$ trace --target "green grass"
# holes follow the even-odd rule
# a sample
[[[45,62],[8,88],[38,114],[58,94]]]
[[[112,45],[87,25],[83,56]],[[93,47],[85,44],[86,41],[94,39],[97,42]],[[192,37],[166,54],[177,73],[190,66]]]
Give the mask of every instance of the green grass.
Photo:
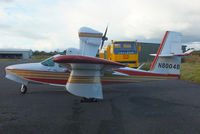
[[[147,70],[146,71],[150,70],[151,65],[152,63],[151,62],[147,62],[139,69],[143,70]]]
[[[37,61],[42,61],[52,56],[46,55],[37,55],[35,56],[33,57],[35,58],[31,58],[28,60]]]
[[[22,59],[0,59],[0,61],[20,61]]]
[[[200,63],[182,63],[181,68],[181,73],[180,73],[181,75],[181,79],[191,82],[198,83],[200,84]]]
[[[28,60],[33,61],[42,61],[46,59],[47,58],[31,58]]]
[[[196,51],[194,52],[189,56],[184,59],[184,63],[181,64],[181,70],[180,75],[181,73],[181,79],[191,82],[192,82],[200,84],[200,51]]]

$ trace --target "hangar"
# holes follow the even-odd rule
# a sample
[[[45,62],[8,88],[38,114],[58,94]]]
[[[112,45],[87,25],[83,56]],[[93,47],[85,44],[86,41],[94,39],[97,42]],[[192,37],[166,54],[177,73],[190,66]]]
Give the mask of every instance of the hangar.
[[[32,57],[32,50],[30,49],[0,49],[0,59],[27,59]]]

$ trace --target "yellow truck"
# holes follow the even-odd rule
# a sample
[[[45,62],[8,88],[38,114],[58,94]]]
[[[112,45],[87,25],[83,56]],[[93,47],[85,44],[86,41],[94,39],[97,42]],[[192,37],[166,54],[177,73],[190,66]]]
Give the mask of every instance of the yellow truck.
[[[141,50],[141,48],[136,41],[112,41],[111,44],[108,45],[101,50],[100,50],[99,54],[99,58],[107,59],[108,60],[122,63],[128,65],[130,67],[135,68],[139,67],[140,63],[139,65],[138,58],[139,58],[138,55]]]

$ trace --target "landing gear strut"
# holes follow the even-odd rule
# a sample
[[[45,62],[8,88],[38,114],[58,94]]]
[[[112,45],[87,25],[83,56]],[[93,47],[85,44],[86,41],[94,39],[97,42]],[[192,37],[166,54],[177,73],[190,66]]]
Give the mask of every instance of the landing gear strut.
[[[23,85],[21,85],[21,90],[20,88],[21,94],[25,94],[27,91],[27,86]]]
[[[81,102],[90,102],[88,103],[93,102],[97,102],[97,99],[95,98],[83,98],[82,97]]]

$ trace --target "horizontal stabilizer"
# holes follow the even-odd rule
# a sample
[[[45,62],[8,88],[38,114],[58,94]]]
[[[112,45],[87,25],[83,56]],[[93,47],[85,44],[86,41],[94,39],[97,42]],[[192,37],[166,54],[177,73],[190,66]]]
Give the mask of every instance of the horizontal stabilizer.
[[[179,56],[187,56],[191,54],[194,50],[189,50],[184,53],[176,54],[162,54],[158,55],[160,57],[166,57]],[[158,54],[150,54],[150,56],[158,56],[156,55]]]
[[[192,49],[185,52],[186,53],[178,54],[173,55],[175,56],[187,56],[191,54],[194,50]]]

